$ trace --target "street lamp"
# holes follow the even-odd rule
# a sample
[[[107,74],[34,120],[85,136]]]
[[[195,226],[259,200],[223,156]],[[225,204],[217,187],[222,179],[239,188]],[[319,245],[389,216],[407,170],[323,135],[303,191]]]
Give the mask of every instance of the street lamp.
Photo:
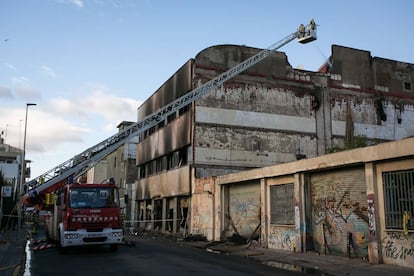
[[[26,103],[25,125],[24,134],[23,150],[22,154],[21,167],[21,171],[19,187],[18,192],[19,192],[18,197],[19,202],[18,207],[18,238],[20,241],[20,236],[21,220],[22,216],[21,211],[22,208],[20,200],[21,198],[23,185],[25,182],[25,163],[26,143],[26,139],[28,111],[28,107],[31,106],[36,106],[36,104],[34,103]]]

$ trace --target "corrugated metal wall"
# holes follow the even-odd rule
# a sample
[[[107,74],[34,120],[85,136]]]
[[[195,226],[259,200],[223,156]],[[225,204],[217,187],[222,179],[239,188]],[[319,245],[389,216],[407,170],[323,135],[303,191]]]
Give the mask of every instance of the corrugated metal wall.
[[[315,173],[310,178],[311,183],[312,217],[313,240],[315,250],[323,254],[357,257],[368,257],[367,247],[368,243],[368,225],[367,202],[365,176],[363,167],[355,167],[340,170]]]
[[[229,186],[229,226],[232,233],[237,229],[237,232],[244,237],[249,238],[255,230],[260,222],[260,182],[251,182]]]

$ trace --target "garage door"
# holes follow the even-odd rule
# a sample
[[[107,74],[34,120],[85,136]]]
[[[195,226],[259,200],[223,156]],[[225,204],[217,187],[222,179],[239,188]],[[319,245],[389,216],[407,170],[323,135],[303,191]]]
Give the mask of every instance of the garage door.
[[[239,234],[247,238],[249,238],[255,230],[260,222],[260,182],[248,182],[250,183],[234,184],[229,187],[229,213],[230,227],[237,230]]]
[[[356,257],[367,257],[368,233],[367,194],[364,171],[364,167],[355,167],[355,168],[315,173],[311,175],[312,229],[312,234],[314,249],[322,254],[347,256]]]

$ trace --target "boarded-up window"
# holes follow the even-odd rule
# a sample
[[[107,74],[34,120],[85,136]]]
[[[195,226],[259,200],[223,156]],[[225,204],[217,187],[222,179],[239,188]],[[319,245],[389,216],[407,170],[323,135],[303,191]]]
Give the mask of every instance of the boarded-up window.
[[[295,221],[294,212],[294,183],[289,184],[277,185],[270,186],[270,202],[271,222],[272,224],[289,225],[294,225]]]

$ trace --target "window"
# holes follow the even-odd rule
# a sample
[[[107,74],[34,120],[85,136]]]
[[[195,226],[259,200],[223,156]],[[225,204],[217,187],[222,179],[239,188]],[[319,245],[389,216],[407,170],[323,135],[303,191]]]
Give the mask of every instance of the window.
[[[156,171],[157,173],[162,172],[163,168],[162,163],[163,165],[162,158],[163,157],[156,159]]]
[[[162,121],[158,123],[158,129],[160,129],[164,127],[165,125],[165,120],[162,120]]]
[[[270,186],[270,200],[271,222],[272,224],[287,225],[295,225],[294,208],[294,183],[289,184],[277,185]]]
[[[173,157],[174,157],[173,153],[169,153],[168,155],[167,153],[167,170],[172,169],[174,166],[173,160],[174,161]]]
[[[104,208],[119,207],[119,199],[118,190],[111,188],[95,188],[72,188],[70,191],[70,208]]]
[[[190,104],[188,105],[187,105],[179,110],[179,114],[180,116],[185,113],[189,111],[191,106]]]
[[[410,92],[412,91],[411,86],[411,82],[404,81],[403,86],[403,91],[406,92]]]
[[[140,166],[139,167],[139,174],[140,178],[142,178],[146,177],[146,172],[145,168],[146,168],[145,164]]]
[[[382,174],[383,182],[385,214],[385,223],[387,229],[403,229],[414,230],[414,170],[405,170],[407,171],[386,172]],[[411,219],[407,221],[407,215],[411,216]]]
[[[188,160],[188,148],[186,147],[179,150],[179,160],[178,167],[180,167],[187,164]]]
[[[169,122],[173,121],[176,117],[176,113],[175,112],[167,116],[167,122]]]
[[[153,134],[154,132],[155,134],[156,128],[154,125],[153,127],[149,128],[148,133],[149,136]]]

